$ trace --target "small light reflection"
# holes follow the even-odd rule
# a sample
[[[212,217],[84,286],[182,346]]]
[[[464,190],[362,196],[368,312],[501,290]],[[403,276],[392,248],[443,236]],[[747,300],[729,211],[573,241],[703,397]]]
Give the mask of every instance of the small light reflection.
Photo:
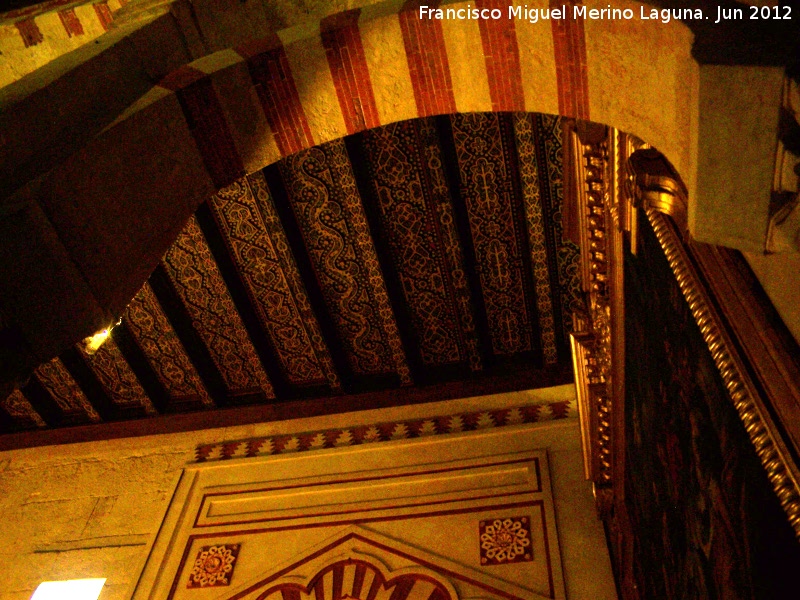
[[[87,337],[82,340],[83,348],[87,354],[92,355],[96,353],[103,344],[107,340],[113,329],[115,327],[121,323],[122,319],[120,318],[113,324],[97,332],[91,336]]]
[[[106,580],[105,578],[94,578],[92,579],[84,579],[60,581],[54,581],[44,582],[39,585],[30,600],[97,600]]]
[[[85,352],[90,355],[95,354],[107,339],[111,333],[112,327],[108,327],[100,331],[89,337],[83,339],[83,344]]]

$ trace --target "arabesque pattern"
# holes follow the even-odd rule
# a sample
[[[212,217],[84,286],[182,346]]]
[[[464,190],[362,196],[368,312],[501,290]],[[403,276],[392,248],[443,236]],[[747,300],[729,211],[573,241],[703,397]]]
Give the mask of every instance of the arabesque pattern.
[[[522,113],[467,113],[397,122],[297,152],[264,169],[236,179],[212,195],[184,227],[149,280],[130,301],[110,339],[92,356],[75,347],[54,363],[42,366],[21,393],[48,427],[139,418],[155,413],[184,412],[233,404],[260,404],[245,418],[274,418],[392,404],[496,393],[566,383],[572,375],[567,339],[573,310],[581,300],[577,277],[577,248],[561,235],[562,156],[560,118]],[[266,454],[400,438],[476,426],[465,414],[447,423],[396,423],[390,428],[354,428],[266,440],[256,452]],[[35,428],[37,421],[17,404],[4,407],[10,429]],[[273,107],[286,117],[287,143],[305,145],[288,135],[299,112],[291,107]],[[273,73],[261,72],[276,89],[291,85]],[[197,68],[176,72],[173,79],[202,77]],[[500,413],[481,417],[485,423],[506,421]],[[536,409],[523,419],[536,420],[550,413]],[[346,15],[351,27],[357,22],[357,11]],[[119,425],[141,431],[142,424]],[[565,411],[554,405],[553,418]],[[183,88],[181,99],[195,89]]]
[[[179,295],[191,317],[194,326],[206,345],[230,390],[236,392],[260,390],[268,397],[274,397],[273,389],[260,363],[241,320],[196,220],[193,216],[163,259],[163,264]]]
[[[464,332],[457,297],[470,299],[465,284],[463,263],[458,246],[451,247],[457,240],[453,222],[451,201],[446,186],[433,194],[425,170],[441,170],[441,158],[434,140],[427,140],[430,145],[424,147],[419,130],[422,122],[406,122],[367,132],[364,136],[371,176],[378,201],[383,225],[388,234],[390,250],[412,315],[422,358],[426,364],[441,364],[463,362],[470,351],[475,354],[474,325]],[[454,253],[458,262],[452,265],[449,260]],[[424,125],[430,128],[430,123],[426,119]]]
[[[141,406],[147,414],[155,414],[156,411],[149,397],[144,390],[113,339],[109,337],[101,347],[92,355],[87,354],[82,345],[77,346],[83,355],[85,360],[113,402],[123,407],[132,407]]]
[[[64,413],[85,413],[90,421],[96,422],[100,420],[100,416],[89,401],[84,392],[58,357],[39,366],[34,374],[51,395],[53,399]]]
[[[522,113],[513,116],[515,138],[519,159],[520,181],[527,219],[530,252],[535,286],[537,307],[544,359],[547,364],[555,364],[558,360],[558,352],[556,344],[555,321],[551,296],[550,276],[541,197],[532,116]]]
[[[160,381],[172,398],[177,400],[192,397],[198,397],[204,405],[211,405],[212,401],[197,372],[186,353],[180,341],[158,302],[149,284],[145,284],[130,303],[123,318],[126,325],[132,333],[137,343],[144,353]]]
[[[280,164],[292,205],[327,303],[346,346],[353,370],[358,373],[397,373],[404,383],[411,383],[410,375],[374,247],[343,141],[336,141],[290,156]]]
[[[267,331],[289,381],[295,384],[323,383],[329,382],[334,388],[338,387],[338,379],[327,350],[324,346],[316,319],[311,311],[294,262],[289,252],[285,235],[279,225],[271,197],[262,175],[257,174],[242,179],[222,190],[210,200],[209,204],[224,234],[238,269],[256,306],[259,318]]]
[[[502,356],[534,349],[532,325],[532,316],[528,313],[521,242],[524,231],[519,231],[515,220],[513,203],[515,199],[512,178],[507,161],[507,151],[504,147],[499,116],[495,114],[456,115],[451,119],[459,167],[463,197],[466,205],[485,302],[493,351]]]

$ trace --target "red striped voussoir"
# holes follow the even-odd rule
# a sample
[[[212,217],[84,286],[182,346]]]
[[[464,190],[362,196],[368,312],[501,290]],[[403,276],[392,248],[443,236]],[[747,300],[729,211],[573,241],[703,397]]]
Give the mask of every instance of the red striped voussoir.
[[[211,179],[218,188],[226,186],[245,174],[245,168],[214,85],[213,76],[239,60],[245,65],[280,156],[287,156],[320,143],[310,125],[284,44],[277,33],[268,37],[198,60],[171,73],[158,85],[175,93]],[[379,126],[381,122],[359,23],[362,14],[359,8],[321,19],[319,36],[347,134]],[[418,117],[457,113],[456,102],[442,22],[435,19],[419,19],[418,0],[407,0],[397,14],[404,52]],[[492,107],[494,111],[517,111],[526,109],[517,25],[513,19],[480,20],[479,29]],[[560,115],[589,119],[588,75],[585,35],[581,19],[560,19],[551,21]],[[478,7],[493,8],[504,6],[500,0],[476,0]],[[226,95],[226,110],[231,113],[231,99]]]
[[[323,19],[320,24],[321,38],[348,134],[379,126],[380,122],[372,85],[358,24],[361,9],[354,9]]]
[[[456,105],[448,58],[441,21],[419,18],[419,0],[407,0],[398,14],[407,61],[419,117],[456,113]],[[432,2],[431,6],[436,6],[439,2]]]
[[[525,111],[525,101],[523,89],[519,49],[516,34],[516,22],[512,19],[501,19],[497,20],[479,20],[479,26],[493,111]],[[481,9],[507,9],[508,3],[502,0],[478,0],[475,5]]]
[[[172,92],[177,96],[188,127],[196,142],[206,168],[217,188],[224,187],[246,174],[242,161],[213,83],[214,67],[207,71],[197,68],[209,64],[205,58],[171,72],[158,85]],[[284,47],[277,35],[267,38],[249,43],[232,50],[246,65],[266,119],[272,132],[281,155],[285,156],[316,145],[295,84]]]
[[[187,125],[196,143],[206,169],[214,185],[218,188],[224,187],[244,176],[246,172],[209,74],[202,71],[191,65],[186,65],[171,73],[160,82],[159,86],[174,92],[179,102]]]
[[[584,24],[582,19],[552,19],[551,24],[553,37],[558,94],[559,113],[563,116],[589,120],[588,70]],[[562,4],[562,0],[550,0],[550,6],[557,8]],[[567,6],[582,5],[580,1],[567,1]]]
[[[573,401],[566,400],[526,405],[495,410],[460,413],[453,415],[389,422],[346,428],[321,430],[288,435],[275,435],[210,444],[199,445],[196,449],[195,458],[197,462],[264,456],[381,442],[496,428],[506,426],[577,417],[577,404]]]

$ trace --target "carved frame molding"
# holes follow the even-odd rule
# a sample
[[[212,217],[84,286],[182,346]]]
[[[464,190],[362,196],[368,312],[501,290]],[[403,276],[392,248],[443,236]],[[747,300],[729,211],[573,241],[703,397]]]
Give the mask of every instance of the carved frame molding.
[[[622,200],[623,166],[631,147],[629,137],[605,126],[582,122],[567,122],[565,126],[568,188],[572,192],[573,226],[572,234],[581,249],[580,268],[586,310],[574,316],[571,341],[585,461],[585,475],[593,484],[598,511],[603,519],[611,515],[615,499],[623,497],[624,454],[614,448],[621,448],[624,435],[624,418],[620,399],[624,398],[624,294],[622,273],[624,236],[635,236],[635,227],[631,227],[633,211]]]
[[[603,519],[624,523],[624,403],[624,308],[623,249],[626,244],[635,255],[637,244],[637,211],[644,210],[764,469],[796,535],[800,538],[800,467],[795,457],[800,453],[800,422],[795,424],[800,407],[800,382],[796,381],[799,362],[762,315],[758,316],[758,300],[731,265],[730,251],[690,241],[688,231],[688,193],[678,174],[664,156],[633,137],[593,123],[569,122],[565,125],[565,175],[571,179],[566,188],[572,192],[573,239],[581,245],[581,273],[586,309],[573,320],[572,348],[587,479],[593,482],[598,511]]]
[[[721,279],[734,280],[741,278],[716,256],[716,247],[694,242],[688,236],[687,224],[688,200],[686,189],[679,176],[664,157],[651,148],[633,152],[628,162],[628,188],[633,206],[644,210],[725,385],[732,402],[779,500],[796,535],[800,539],[800,469],[791,456],[791,439],[785,439],[780,426],[770,414],[770,406],[781,401],[771,393],[770,385],[761,374],[762,368],[747,358],[755,355],[750,349],[767,337],[769,332],[762,331],[759,336],[762,340],[744,337],[732,323],[738,319],[732,299],[741,305],[744,299],[754,303],[756,299],[730,298],[732,290],[723,288]],[[781,356],[780,349],[769,343],[773,351],[771,361],[784,362],[783,375],[792,380],[788,354]],[[791,390],[780,390],[800,398],[798,387],[788,382]],[[762,380],[761,393],[750,372]]]
[[[800,538],[800,409],[800,354],[797,344],[780,321],[769,316],[775,312],[765,295],[743,273],[744,259],[734,251],[691,241],[688,229],[688,192],[676,171],[662,155],[634,137],[597,124],[565,121],[565,233],[581,246],[581,278],[584,295],[584,310],[573,317],[572,353],[584,455],[585,476],[593,485],[598,513],[605,522],[620,591],[627,600],[638,600],[641,596],[633,577],[636,558],[625,501],[625,403],[624,248],[637,253],[639,209],[646,215],[762,465],[796,536]]]
[[[623,239],[637,252],[636,212],[641,209],[646,214],[763,467],[796,535],[800,538],[800,467],[794,458],[800,449],[800,424],[794,425],[800,405],[800,384],[796,381],[797,363],[766,323],[755,318],[757,300],[726,260],[725,250],[691,241],[688,234],[688,193],[678,174],[664,156],[629,135],[606,129],[598,136],[596,125],[574,125],[570,150],[578,190],[579,232],[583,236],[582,273],[587,300],[586,317],[576,319],[573,352],[584,445],[589,451],[586,473],[594,484],[601,516],[606,516],[624,500],[622,452],[613,452],[624,445],[624,292],[622,275]],[[747,328],[742,322],[742,313],[748,313]],[[613,494],[611,498],[604,497],[608,488]],[[596,244],[598,237],[603,239],[602,248]]]
[[[672,270],[728,391],[730,397],[770,481],[796,535],[800,539],[800,483],[797,466],[791,459],[788,448],[748,372],[746,365],[734,344],[722,318],[711,299],[712,291],[707,288],[697,270],[693,265],[690,255],[703,251],[703,248],[685,246],[667,217],[655,208],[647,207],[645,211]]]

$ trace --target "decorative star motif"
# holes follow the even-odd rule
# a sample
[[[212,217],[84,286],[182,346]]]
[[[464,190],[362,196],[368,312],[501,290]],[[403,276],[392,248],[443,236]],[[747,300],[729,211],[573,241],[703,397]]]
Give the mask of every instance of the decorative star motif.
[[[480,549],[481,563],[485,565],[510,563],[528,561],[532,560],[531,543],[531,535],[528,517],[505,517],[480,522]]]
[[[203,547],[198,554],[189,577],[188,588],[216,587],[230,585],[230,581],[240,548],[240,544],[220,545]]]

